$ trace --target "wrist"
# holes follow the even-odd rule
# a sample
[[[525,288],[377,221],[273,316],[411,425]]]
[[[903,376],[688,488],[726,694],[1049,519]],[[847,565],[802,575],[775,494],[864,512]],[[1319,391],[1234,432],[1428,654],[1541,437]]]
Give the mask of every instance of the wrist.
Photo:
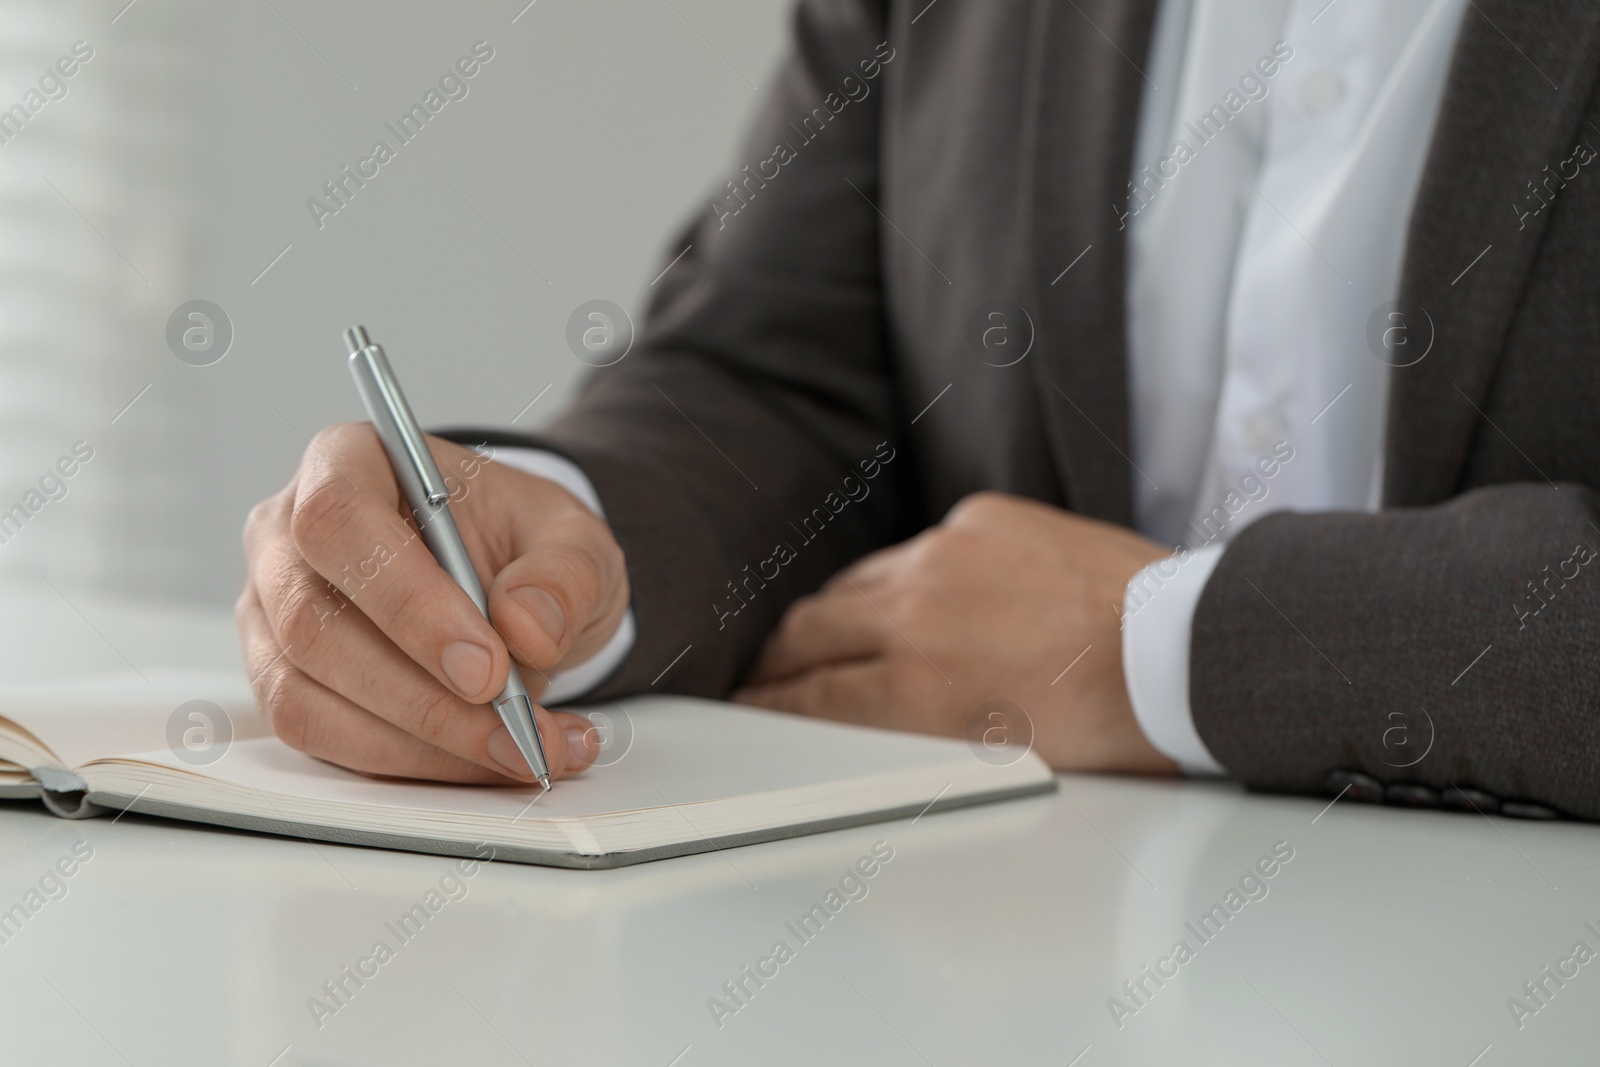
[[[1122,671],[1112,672],[1112,691],[1103,699],[1101,769],[1109,772],[1144,775],[1177,776],[1180,772],[1179,765],[1155,747],[1142,729],[1135,714]],[[1116,658],[1120,665],[1121,655],[1119,636]]]

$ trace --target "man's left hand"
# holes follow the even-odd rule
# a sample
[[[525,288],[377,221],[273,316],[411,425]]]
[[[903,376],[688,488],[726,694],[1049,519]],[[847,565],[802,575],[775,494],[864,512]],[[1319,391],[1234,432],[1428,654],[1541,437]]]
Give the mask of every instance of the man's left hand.
[[[941,523],[900,544],[865,557],[830,580],[820,591],[793,604],[765,646],[758,665],[734,699],[751,705],[874,726],[961,737],[984,704],[1001,699],[1018,705],[1033,722],[1033,747],[1052,767],[1062,770],[1175,773],[1176,765],[1147,742],[1132,712],[1122,668],[1120,615],[1126,583],[1143,567],[1169,554],[1169,550],[1126,529],[1017,497],[984,492],[964,498]]]

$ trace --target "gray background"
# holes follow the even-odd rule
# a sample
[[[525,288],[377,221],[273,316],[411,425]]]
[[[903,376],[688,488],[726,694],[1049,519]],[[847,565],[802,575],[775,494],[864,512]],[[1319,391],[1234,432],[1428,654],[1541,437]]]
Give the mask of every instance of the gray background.
[[[0,552],[0,590],[28,587],[230,604],[243,577],[238,531],[251,504],[281,487],[318,427],[363,416],[342,358],[341,329],[361,320],[386,347],[424,424],[509,424],[547,385],[552,387],[515,424],[534,427],[556,413],[584,368],[565,344],[566,319],[581,302],[603,297],[637,313],[667,258],[670,232],[709,198],[784,41],[788,0],[570,0],[326,5],[307,0],[245,0],[239,3],[7,0],[0,4],[0,109],[12,105],[79,39],[96,54],[0,153],[0,511],[10,507],[79,439],[93,445],[95,457]],[[398,147],[383,123],[396,120],[480,39],[495,48],[461,100],[452,101],[319,231],[305,202],[381,137]],[[166,346],[166,321],[178,305],[200,297],[223,307],[236,336],[222,361],[200,368],[179,361]]]

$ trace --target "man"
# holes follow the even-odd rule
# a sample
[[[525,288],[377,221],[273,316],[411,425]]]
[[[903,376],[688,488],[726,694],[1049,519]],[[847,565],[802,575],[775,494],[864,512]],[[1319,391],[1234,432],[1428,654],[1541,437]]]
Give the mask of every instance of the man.
[[[337,586],[344,568],[394,539],[403,508],[373,434],[363,425],[324,431],[288,487],[251,514],[240,625],[263,705],[288,743],[360,771],[478,782],[530,777],[486,706],[514,655],[555,698],[673,690],[924,732],[962,734],[982,707],[1005,700],[1031,723],[1034,748],[1062,770],[1226,772],[1252,787],[1522,814],[1600,817],[1598,436],[1588,427],[1600,395],[1599,178],[1586,172],[1599,142],[1600,9],[1572,0],[987,0],[800,0],[793,53],[776,75],[728,184],[682,236],[635,350],[592,376],[574,408],[537,436],[467,430],[433,442],[443,466],[472,474],[456,514],[490,591],[493,631],[412,539],[361,589]],[[539,714],[554,766],[569,774],[594,756],[581,720]]]

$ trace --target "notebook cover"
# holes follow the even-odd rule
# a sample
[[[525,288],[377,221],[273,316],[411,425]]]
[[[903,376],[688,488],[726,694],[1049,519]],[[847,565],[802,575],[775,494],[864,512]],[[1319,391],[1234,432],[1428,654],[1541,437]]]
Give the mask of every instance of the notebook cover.
[[[812,834],[1057,791],[1054,777],[1018,787],[839,817],[624,852],[586,854],[499,844],[493,845],[495,860],[576,869],[606,869]],[[340,844],[482,859],[476,844],[453,840],[350,830],[331,826],[223,812],[102,792],[90,792],[86,802],[104,808],[277,835]]]

